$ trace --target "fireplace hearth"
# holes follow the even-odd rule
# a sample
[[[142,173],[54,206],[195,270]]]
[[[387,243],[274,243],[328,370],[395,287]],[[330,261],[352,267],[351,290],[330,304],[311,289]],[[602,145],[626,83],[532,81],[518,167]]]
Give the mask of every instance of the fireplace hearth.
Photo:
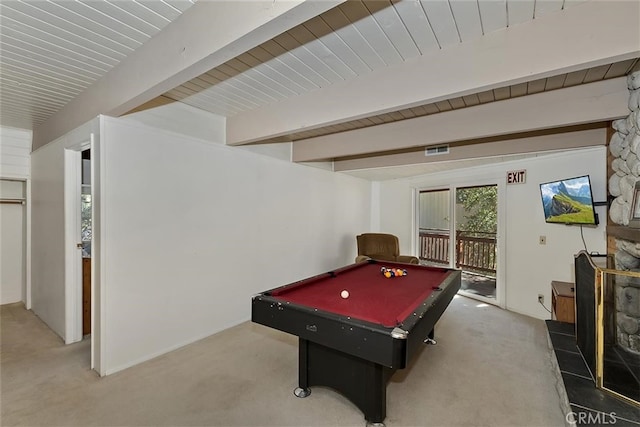
[[[587,424],[591,426],[609,424],[616,426],[640,426],[640,412],[634,404],[618,399],[610,394],[596,387],[579,349],[576,345],[575,331],[572,324],[551,320],[546,321],[549,337],[549,344],[555,356],[552,360],[559,378],[558,390],[561,398],[561,405],[566,416],[566,425],[574,426]]]
[[[636,307],[629,305],[630,300],[637,304],[637,299],[627,299],[630,288],[632,297],[640,284],[640,271],[607,268],[607,263],[611,263],[611,257],[594,257],[582,250],[575,258],[576,320],[576,342],[591,377],[597,387],[631,404],[640,405],[640,353],[635,348],[638,332],[632,325],[628,326],[625,322],[639,322],[633,317]],[[636,263],[622,255],[622,262]],[[616,259],[616,267],[622,265]]]

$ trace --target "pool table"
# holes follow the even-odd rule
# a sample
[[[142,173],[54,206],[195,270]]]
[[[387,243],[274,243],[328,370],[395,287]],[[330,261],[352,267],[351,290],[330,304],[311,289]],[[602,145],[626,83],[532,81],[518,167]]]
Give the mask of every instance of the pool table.
[[[294,392],[299,398],[310,395],[310,386],[326,386],[338,391],[354,403],[363,413],[369,423],[382,424],[386,416],[386,386],[395,370],[405,368],[424,342],[433,342],[434,326],[460,288],[461,274],[459,270],[382,261],[368,260],[257,294],[252,297],[252,321],[299,337],[299,386]],[[381,267],[406,269],[407,275],[388,278],[381,273]],[[340,295],[345,289],[349,294],[346,299]]]

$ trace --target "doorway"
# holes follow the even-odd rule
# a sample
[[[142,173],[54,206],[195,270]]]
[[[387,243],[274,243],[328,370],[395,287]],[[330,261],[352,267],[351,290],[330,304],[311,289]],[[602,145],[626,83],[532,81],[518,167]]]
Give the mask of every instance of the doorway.
[[[92,285],[91,278],[92,220],[92,199],[91,176],[91,149],[82,150],[81,157],[82,160],[81,173],[80,216],[81,222],[80,231],[82,250],[81,256],[82,258],[82,335],[85,337],[91,333],[91,293]]]
[[[65,322],[64,339],[66,344],[82,342],[81,347],[87,349],[88,366],[102,376],[106,374],[103,361],[105,349],[104,345],[103,316],[104,310],[101,296],[99,220],[100,216],[100,135],[95,131],[99,126],[99,119],[88,123],[85,127],[69,137],[64,148],[64,270],[64,304]],[[90,276],[90,292],[85,297],[89,305],[88,316],[84,316],[83,285],[83,255],[91,255],[90,269],[86,269],[86,276]],[[83,237],[83,217],[82,200],[88,201],[86,195],[90,195],[90,204],[85,204],[85,213],[90,213],[90,230],[85,225]],[[90,325],[90,334],[83,334],[83,317],[88,318]],[[90,235],[90,244],[86,241]],[[83,161],[86,167],[83,172]]]
[[[8,304],[22,302],[27,306],[27,297],[26,282],[27,272],[26,268],[27,258],[26,195],[26,181],[13,179],[0,179],[0,234],[2,238],[0,242],[0,266],[0,304]]]
[[[498,186],[494,184],[484,185],[466,186],[420,191],[418,203],[418,225],[419,257],[422,264],[462,269],[461,294],[493,304],[498,304],[498,247],[497,243],[498,217]]]

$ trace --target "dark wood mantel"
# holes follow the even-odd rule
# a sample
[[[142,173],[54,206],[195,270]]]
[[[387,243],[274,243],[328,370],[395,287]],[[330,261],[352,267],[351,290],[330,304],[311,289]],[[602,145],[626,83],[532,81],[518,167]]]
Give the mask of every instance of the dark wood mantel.
[[[608,225],[606,229],[608,236],[630,241],[636,242],[640,242],[640,228],[634,228],[626,226],[616,225]]]

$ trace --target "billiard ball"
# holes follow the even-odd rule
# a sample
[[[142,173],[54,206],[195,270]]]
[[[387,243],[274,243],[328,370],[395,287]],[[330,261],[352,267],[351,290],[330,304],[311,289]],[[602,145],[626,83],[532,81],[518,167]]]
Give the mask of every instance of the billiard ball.
[[[349,292],[347,290],[343,290],[340,294],[343,299],[347,299],[349,296]]]

